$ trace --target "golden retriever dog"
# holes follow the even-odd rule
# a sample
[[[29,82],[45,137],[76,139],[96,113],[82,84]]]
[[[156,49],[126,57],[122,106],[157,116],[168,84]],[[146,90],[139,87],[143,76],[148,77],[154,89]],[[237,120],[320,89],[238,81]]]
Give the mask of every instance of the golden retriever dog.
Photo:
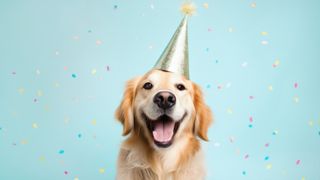
[[[212,114],[208,106],[205,104],[201,90],[199,86],[179,74],[153,69],[141,77],[134,78],[127,83],[122,101],[115,114],[116,118],[123,124],[123,135],[129,137],[122,143],[118,159],[117,173],[116,178],[119,180],[198,180],[205,179],[204,157],[201,150],[199,138],[208,142],[207,132],[212,120]]]

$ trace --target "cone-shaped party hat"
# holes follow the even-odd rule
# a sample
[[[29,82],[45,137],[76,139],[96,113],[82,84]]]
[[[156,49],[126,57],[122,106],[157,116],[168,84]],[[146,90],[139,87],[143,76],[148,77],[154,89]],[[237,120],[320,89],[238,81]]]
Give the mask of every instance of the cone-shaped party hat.
[[[154,69],[159,69],[165,71],[181,74],[182,75],[189,79],[188,46],[188,36],[187,32],[188,20],[188,15],[192,14],[194,9],[193,6],[189,5],[185,5],[181,8],[185,15],[170,41],[160,57],[156,63],[154,67]]]

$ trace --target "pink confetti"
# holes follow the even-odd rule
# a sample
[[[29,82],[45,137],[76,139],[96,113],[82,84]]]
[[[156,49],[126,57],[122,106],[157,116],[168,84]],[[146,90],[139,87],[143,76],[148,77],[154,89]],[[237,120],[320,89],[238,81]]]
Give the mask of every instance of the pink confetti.
[[[269,147],[269,145],[271,144],[267,143],[266,142],[265,147]]]
[[[294,88],[298,89],[296,88],[298,88],[298,83],[296,81],[294,84]]]
[[[64,171],[64,174],[67,175],[68,175],[68,171]]]
[[[251,100],[254,99],[254,96],[249,96],[250,101]]]
[[[301,161],[299,160],[297,160],[296,163],[296,165],[299,165]]]
[[[68,67],[66,66],[65,65],[63,69],[66,71],[68,70]]]
[[[252,124],[253,120],[253,117],[251,116],[250,115],[249,120]]]

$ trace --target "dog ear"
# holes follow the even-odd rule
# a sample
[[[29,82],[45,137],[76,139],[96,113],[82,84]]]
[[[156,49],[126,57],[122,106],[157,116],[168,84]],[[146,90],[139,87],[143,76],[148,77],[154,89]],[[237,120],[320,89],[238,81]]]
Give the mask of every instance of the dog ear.
[[[123,95],[123,99],[122,99],[121,103],[117,109],[115,113],[115,117],[122,123],[123,127],[123,136],[128,135],[132,129],[134,125],[134,118],[133,105],[133,101],[135,96],[137,83],[139,78],[135,78],[130,80],[129,80],[126,85],[125,91]]]
[[[195,122],[194,126],[194,130],[197,135],[202,139],[206,141],[208,141],[208,137],[207,135],[208,129],[213,120],[213,116],[211,111],[209,107],[205,104],[203,97],[203,95],[201,89],[197,84],[193,83],[194,95],[194,103],[196,114]]]

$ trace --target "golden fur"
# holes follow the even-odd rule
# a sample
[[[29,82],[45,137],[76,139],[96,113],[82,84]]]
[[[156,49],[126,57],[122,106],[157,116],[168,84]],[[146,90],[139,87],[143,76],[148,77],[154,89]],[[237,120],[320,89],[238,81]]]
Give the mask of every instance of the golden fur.
[[[168,72],[157,70],[153,70],[142,76],[128,81],[121,104],[116,111],[115,116],[123,124],[123,135],[129,137],[122,143],[118,159],[117,176],[117,180],[187,180],[204,179],[205,175],[204,158],[201,149],[199,140],[197,136],[208,142],[207,132],[212,120],[212,114],[209,108],[205,103],[203,97],[200,87],[194,83],[180,75]],[[149,108],[151,105],[151,99],[155,93],[162,90],[168,90],[176,95],[177,103],[175,109],[171,116],[180,118],[184,111],[186,116],[185,116],[173,138],[173,142],[169,147],[163,148],[159,148],[153,143],[152,136],[148,131],[145,121],[140,113],[145,111],[152,115],[154,114],[153,110]],[[154,82],[154,88],[150,90],[143,90],[143,84],[148,81]],[[174,83],[181,83],[186,87],[185,91],[178,91]]]

